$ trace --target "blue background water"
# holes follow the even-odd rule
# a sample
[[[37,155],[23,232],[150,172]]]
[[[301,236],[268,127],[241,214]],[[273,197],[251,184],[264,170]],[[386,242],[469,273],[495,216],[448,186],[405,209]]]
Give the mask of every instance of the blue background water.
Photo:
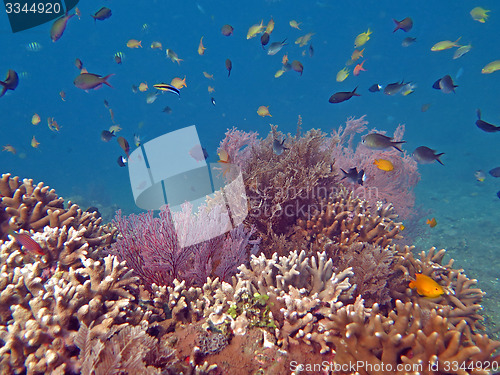
[[[61,39],[54,44],[49,37],[50,23],[18,34],[11,34],[6,14],[0,15],[0,76],[12,68],[23,75],[18,88],[0,99],[0,145],[11,144],[18,150],[17,155],[0,152],[0,171],[45,182],[66,198],[71,198],[82,205],[99,204],[129,212],[136,211],[129,185],[127,169],[118,167],[116,159],[122,152],[115,139],[106,144],[100,140],[100,132],[113,124],[103,102],[106,98],[115,114],[116,123],[124,129],[119,133],[133,143],[133,134],[137,133],[146,141],[170,131],[195,124],[212,161],[217,160],[215,151],[227,128],[235,127],[267,134],[270,123],[278,124],[281,131],[295,133],[298,114],[302,116],[304,129],[319,128],[329,133],[350,117],[366,115],[371,127],[391,133],[400,122],[406,124],[406,151],[425,145],[444,153],[444,166],[437,164],[419,166],[423,178],[417,188],[417,203],[432,211],[439,225],[432,230],[421,225],[417,243],[423,248],[433,245],[452,249],[460,264],[472,267],[472,276],[489,275],[482,285],[496,299],[498,260],[499,181],[488,175],[482,184],[473,177],[475,169],[487,170],[500,165],[499,149],[500,135],[485,133],[475,126],[477,108],[481,108],[484,120],[500,125],[499,98],[500,72],[487,75],[481,74],[481,67],[500,58],[500,9],[496,2],[366,1],[136,1],[81,1],[78,5],[83,18],[72,17]],[[353,52],[354,37],[370,28],[372,38],[363,46],[366,71],[339,84],[335,78]],[[152,104],[146,104],[146,93],[132,93],[131,86],[146,82],[150,85],[185,76],[187,83],[179,99],[173,94],[162,95]],[[272,16],[276,24],[270,42],[286,39],[289,44],[276,56],[268,56],[260,44],[260,37],[246,40],[247,28],[263,20],[265,25]],[[113,86],[86,92],[75,87],[72,82],[79,72],[73,63],[79,57],[89,72],[102,75],[115,74],[109,81]],[[417,83],[416,92],[407,96],[388,96],[366,90],[374,83],[385,84],[402,80]],[[461,35],[463,44],[473,43],[472,51],[457,60],[452,59],[455,49],[431,53],[430,47],[441,40],[457,40]],[[303,76],[291,71],[278,78],[273,78],[286,51],[291,61],[297,59],[304,64]],[[456,94],[444,94],[430,86],[445,74],[456,77],[461,69]],[[351,91],[356,85],[361,96],[339,104],[330,104],[327,99],[336,91]],[[489,20],[484,24],[474,21],[468,13],[476,5],[491,10]],[[313,32],[314,57],[307,55],[307,47],[299,48],[293,41],[309,32]],[[411,32],[393,31],[393,18],[400,19],[411,16],[415,24]],[[91,17],[102,6],[110,7],[113,13],[110,19],[95,22]],[[173,49],[183,61],[179,66],[165,57],[165,48]],[[50,115],[63,127],[58,133],[51,132],[45,124]],[[261,105],[269,106],[272,117],[260,118],[255,111]],[[219,30],[226,22],[234,27],[234,35],[225,38]],[[26,44],[37,41],[44,47],[38,52],[26,51]],[[125,44],[132,38],[142,41],[143,48],[129,49]],[[406,49],[400,43],[407,36],[417,37],[417,42]],[[116,65],[113,55],[121,50],[125,55],[122,65]],[[197,49],[201,36],[207,51],[204,56],[198,56]],[[30,124],[33,113],[41,115],[42,121],[37,127]],[[149,47],[152,41],[161,41],[164,50],[153,50]],[[224,61],[232,59],[233,69],[228,79]],[[301,32],[288,26],[291,19],[301,22]],[[33,134],[41,144],[36,150],[29,145]],[[214,74],[214,81],[204,78],[202,71]],[[168,104],[173,110],[172,115],[161,112]],[[62,89],[67,95],[64,103],[58,94]],[[212,94],[206,92],[209,84],[217,90]],[[420,107],[432,103],[425,114]],[[211,105],[210,96],[215,98],[217,106]]]

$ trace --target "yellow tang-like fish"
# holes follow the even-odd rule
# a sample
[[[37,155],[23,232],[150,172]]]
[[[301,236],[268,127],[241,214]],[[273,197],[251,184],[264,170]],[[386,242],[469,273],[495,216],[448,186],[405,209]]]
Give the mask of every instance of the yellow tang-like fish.
[[[272,117],[272,116],[269,111],[269,106],[260,106],[257,111],[258,115],[262,117],[268,116]]]
[[[338,82],[342,82],[347,78],[349,74],[349,69],[345,67],[337,73],[336,77],[336,81]]]
[[[416,274],[415,276],[416,280],[410,280],[409,287],[417,290],[418,294],[430,298],[435,298],[440,296],[446,292],[443,287],[430,277],[422,274]]]
[[[476,21],[480,22],[481,23],[485,23],[489,16],[487,13],[491,11],[489,10],[487,10],[481,7],[474,7],[470,12],[471,17]]]
[[[263,19],[260,24],[256,24],[251,26],[248,31],[247,35],[247,39],[250,39],[254,37],[262,32],[264,28],[263,23]]]

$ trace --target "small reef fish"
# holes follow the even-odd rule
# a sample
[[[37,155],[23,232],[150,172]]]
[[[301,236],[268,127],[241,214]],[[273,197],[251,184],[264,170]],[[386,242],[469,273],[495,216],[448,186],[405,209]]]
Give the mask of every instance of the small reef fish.
[[[173,93],[179,96],[180,96],[180,90],[169,84],[161,83],[159,84],[155,84],[153,87],[158,90],[162,91],[169,92]]]
[[[422,274],[415,274],[415,280],[409,281],[409,287],[412,289],[416,289],[418,294],[425,297],[430,298],[435,298],[440,296],[446,292],[443,287],[430,277]]]
[[[362,169],[358,172],[356,167],[352,168],[350,168],[347,172],[341,168],[339,169],[343,172],[344,176],[340,180],[346,179],[351,182],[363,185],[363,183],[366,179],[366,175],[364,174],[364,170]]]
[[[117,64],[122,64],[122,62],[125,57],[125,55],[121,52],[116,52],[114,56],[114,59]]]
[[[4,81],[0,81],[1,90],[0,91],[0,98],[4,95],[7,90],[15,90],[17,87],[19,82],[19,78],[18,73],[11,69],[9,69],[7,73],[7,75]]]
[[[465,54],[469,52],[472,48],[472,44],[468,44],[460,47],[456,50],[453,56],[453,59],[457,59],[461,57]]]
[[[75,63],[74,63],[77,68],[77,69],[82,70],[83,66],[83,62],[78,58],[76,58],[75,61]]]
[[[490,74],[496,71],[500,70],[500,60],[495,60],[495,61],[488,63],[486,66],[482,68],[481,73],[484,74]]]
[[[60,96],[62,101],[66,101],[66,95],[65,91],[61,90],[59,93]]]
[[[264,32],[261,37],[260,39],[261,43],[263,49],[265,49],[264,47],[268,44],[270,39],[270,35],[266,32]]]
[[[129,48],[142,48],[142,41],[140,41],[135,39],[131,39],[127,42],[126,46]]]
[[[493,177],[497,178],[500,177],[500,167],[496,167],[496,168],[491,169],[488,173]]]
[[[34,125],[38,125],[41,121],[41,119],[39,115],[35,113],[32,117],[31,122]]]
[[[203,36],[202,36],[199,43],[198,50],[197,50],[199,55],[204,55],[206,49],[203,44]]]
[[[356,93],[357,87],[351,92],[339,92],[335,93],[329,98],[329,102],[332,103],[340,103],[346,101],[350,99],[354,96],[361,96],[361,95]]]
[[[295,20],[291,20],[290,22],[289,20],[289,25],[293,28],[300,30],[301,30],[299,26],[300,26],[301,22],[300,23]]]
[[[223,178],[227,172],[231,169],[231,159],[229,155],[226,150],[222,149],[223,150],[220,150],[218,154],[219,158],[218,163],[222,163],[223,165],[222,170],[223,168]]]
[[[265,32],[270,35],[273,31],[275,26],[275,23],[272,17],[271,18],[266,27],[266,28]]]
[[[386,149],[392,147],[401,152],[404,152],[400,148],[400,144],[406,143],[406,141],[393,141],[393,138],[377,133],[372,133],[365,135],[362,139],[362,144],[369,148],[374,149]]]
[[[94,21],[99,20],[104,20],[110,18],[112,14],[111,9],[110,9],[106,7],[103,7],[93,15],[91,15],[94,19]]]
[[[208,93],[213,93],[215,91],[214,87],[210,86],[208,86],[207,91],[208,89]]]
[[[411,45],[416,42],[417,39],[413,37],[408,37],[404,39],[403,40],[401,44],[403,47],[407,47]]]
[[[43,48],[41,44],[37,42],[30,42],[32,43],[28,43],[25,47],[26,50],[30,52],[39,52]]]
[[[261,33],[264,29],[265,28],[263,25],[263,19],[260,24],[256,24],[251,26],[248,31],[247,34],[247,40],[253,38],[257,35]]]
[[[211,102],[213,106],[216,106],[216,102],[214,98],[215,97],[211,97]]]
[[[278,53],[285,45],[287,45],[286,41],[286,37],[282,42],[274,42],[269,45],[267,53],[269,55],[274,55]]]
[[[38,148],[40,144],[41,143],[37,141],[35,137],[34,135],[31,141],[31,146],[34,148]]]
[[[478,108],[476,112],[478,119],[476,122],[477,127],[482,130],[486,132],[491,132],[489,133],[500,131],[500,126],[496,126],[490,123],[486,122],[481,119],[481,112]]]
[[[136,134],[134,134],[134,143],[136,147],[140,147],[141,143],[142,145],[141,141],[140,136]]]
[[[143,82],[142,84],[141,82],[138,88],[140,92],[144,92],[148,90],[148,86],[146,82]]]
[[[11,153],[15,155],[17,152],[16,150],[12,145],[8,144],[3,146],[2,151],[6,151]]]
[[[486,14],[490,12],[490,10],[487,10],[481,7],[474,7],[470,12],[470,14],[473,19],[473,20],[477,21],[481,23],[485,23],[489,16],[490,15]]]
[[[225,24],[221,29],[221,31],[222,35],[227,36],[231,36],[233,33],[234,29],[231,25],[227,24]]]
[[[359,64],[356,65],[353,71],[353,74],[354,76],[358,76],[359,75],[361,71],[366,71],[366,69],[364,69],[363,65],[366,60],[365,60]]]
[[[167,106],[161,111],[168,114],[171,114],[172,113],[172,109],[168,106]]]
[[[150,46],[151,49],[160,49],[161,51],[162,47],[162,43],[157,41],[153,41]]]
[[[305,35],[300,37],[295,40],[295,44],[297,44],[300,46],[298,47],[303,47],[308,44],[312,37],[316,33],[309,33]]]
[[[351,56],[351,61],[353,62],[357,60],[362,57],[364,57],[363,54],[365,49],[359,50],[355,49]]]
[[[170,84],[180,90],[181,89],[184,87],[187,87],[186,81],[186,77],[183,78],[183,79],[176,77],[172,79]]]
[[[127,158],[124,157],[120,155],[117,160],[118,165],[121,167],[125,167],[127,162]]]
[[[213,74],[210,74],[204,71],[203,73],[204,77],[208,79],[212,79],[212,80],[214,79]]]
[[[227,60],[226,58],[225,65],[228,72],[228,77],[230,76],[232,68],[232,63],[230,59],[228,58]]]
[[[272,116],[269,111],[269,106],[260,106],[257,111],[257,114],[262,117],[268,116],[272,117]]]
[[[70,15],[66,14],[66,15],[61,17],[55,21],[54,22],[51,28],[50,32],[50,36],[52,41],[55,42],[61,38],[66,28],[68,20],[71,18],[76,14],[72,14]]]
[[[441,51],[449,49],[455,47],[459,47],[461,46],[457,44],[461,37],[459,37],[455,42],[447,40],[439,42],[435,44],[431,47],[431,51]]]
[[[382,88],[383,86],[379,84],[373,84],[368,90],[368,91],[373,92],[379,92]]]
[[[426,224],[427,224],[432,228],[436,226],[437,224],[437,222],[435,218],[433,217],[432,219],[428,219],[426,220]]]
[[[429,147],[423,146],[418,146],[414,151],[412,155],[417,162],[423,164],[427,164],[432,163],[436,161],[442,165],[444,165],[439,158],[443,155],[445,154],[443,153],[436,154],[436,150],[430,149]]]
[[[394,170],[394,167],[391,161],[384,159],[375,159],[373,163],[378,169],[388,172]]]
[[[450,75],[445,75],[443,78],[439,79],[434,83],[432,87],[435,89],[441,90],[444,93],[448,93],[455,92],[455,88],[459,86],[455,85]]]
[[[209,157],[207,150],[200,145],[198,144],[194,146],[189,150],[189,152],[190,156],[198,162],[201,162],[205,160]]]
[[[281,69],[279,70],[275,73],[274,77],[277,78],[281,77],[285,72],[285,70]]]
[[[367,31],[360,34],[355,38],[354,47],[357,48],[363,46],[370,38],[370,36],[372,33],[370,29],[367,30]]]
[[[151,104],[155,102],[159,94],[158,92],[152,92],[148,94],[146,98],[146,102],[147,104]]]
[[[393,31],[393,33],[400,29],[406,32],[410,31],[411,30],[413,26],[413,22],[411,18],[409,17],[407,17],[401,21],[396,21],[398,20],[394,19],[393,20],[396,26],[395,27]]]
[[[127,156],[128,159],[129,157],[129,153],[130,147],[128,142],[125,138],[120,136],[120,137],[117,138],[117,141],[121,148],[123,149]]]
[[[348,68],[346,67],[345,67],[339,71],[336,76],[336,81],[338,82],[342,82],[348,77],[350,72]]]
[[[404,80],[400,82],[398,82],[392,83],[385,86],[384,90],[384,94],[389,95],[395,95],[401,91],[403,87],[409,83],[411,82],[409,82],[405,83]]]
[[[285,143],[286,139],[285,137],[282,141],[277,140],[279,139],[274,139],[272,149],[273,147],[273,151],[276,155],[280,155],[286,150],[288,150],[288,148],[284,146],[284,141]]]
[[[475,177],[477,181],[482,182],[485,180],[486,176],[485,172],[481,170],[477,170],[476,172],[475,170],[474,177]]]
[[[101,140],[105,142],[109,142],[115,135],[113,131],[105,130],[104,129],[101,133]]]
[[[80,73],[75,79],[73,83],[78,88],[85,90],[96,89],[100,88],[104,84],[112,88],[112,86],[106,80],[115,74],[110,74],[104,77],[96,74],[88,73]]]
[[[9,231],[9,235],[10,235],[21,245],[31,252],[38,255],[45,255],[45,253],[38,242],[37,242],[29,235],[25,233],[16,233],[12,231]]]
[[[301,75],[303,74],[303,68],[304,70],[302,63],[297,60],[293,60],[291,64],[292,69],[297,72]]]
[[[54,119],[53,117],[48,117],[47,120],[47,124],[50,130],[54,132],[56,132],[60,131],[60,127],[61,128],[58,124]]]

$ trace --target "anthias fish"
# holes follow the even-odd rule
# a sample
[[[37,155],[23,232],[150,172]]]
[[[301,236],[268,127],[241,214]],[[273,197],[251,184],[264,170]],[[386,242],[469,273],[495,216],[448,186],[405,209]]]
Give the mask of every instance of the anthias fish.
[[[51,28],[50,32],[50,36],[52,41],[55,42],[61,38],[65,30],[67,23],[70,18],[74,16],[74,14],[69,15],[65,14],[67,15],[63,16],[55,21],[54,22]]]

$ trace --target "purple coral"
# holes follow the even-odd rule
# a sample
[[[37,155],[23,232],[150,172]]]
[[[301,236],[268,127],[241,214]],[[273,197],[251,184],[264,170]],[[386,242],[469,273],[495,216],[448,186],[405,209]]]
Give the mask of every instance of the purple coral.
[[[219,207],[208,209],[202,205],[196,215],[191,214],[192,206],[188,203],[184,203],[180,212],[171,213],[167,205],[161,208],[159,217],[154,217],[151,211],[137,215],[122,216],[121,211],[117,212],[114,222],[120,233],[116,243],[112,245],[111,252],[117,255],[120,261],[126,260],[128,266],[133,269],[142,280],[143,285],[149,290],[153,283],[160,285],[170,285],[174,279],[184,280],[189,284],[202,285],[208,276],[218,276],[226,280],[236,273],[236,268],[248,260],[249,254],[247,249],[248,245],[253,245],[252,253],[256,253],[258,246],[256,240],[249,240],[254,230],[246,231],[242,225],[224,234],[228,227],[227,215],[222,215]]]

